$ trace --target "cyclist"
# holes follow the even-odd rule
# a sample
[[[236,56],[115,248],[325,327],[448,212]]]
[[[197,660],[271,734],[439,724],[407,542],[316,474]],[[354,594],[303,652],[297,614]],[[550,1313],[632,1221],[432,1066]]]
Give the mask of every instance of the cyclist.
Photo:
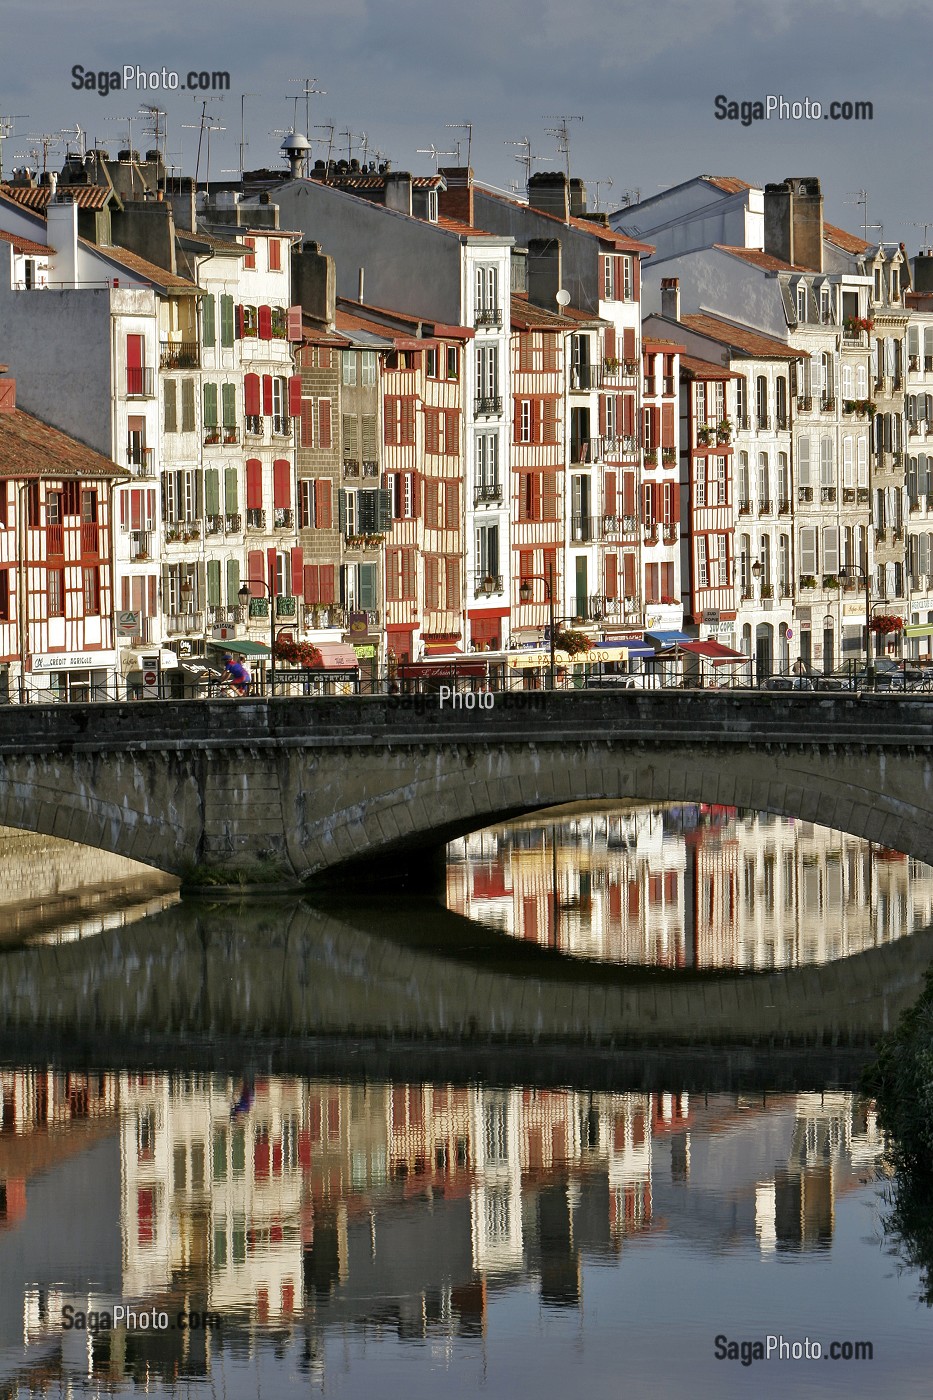
[[[248,694],[251,681],[251,675],[241,659],[227,652],[223,658],[224,664],[225,682],[235,693],[242,697]]]

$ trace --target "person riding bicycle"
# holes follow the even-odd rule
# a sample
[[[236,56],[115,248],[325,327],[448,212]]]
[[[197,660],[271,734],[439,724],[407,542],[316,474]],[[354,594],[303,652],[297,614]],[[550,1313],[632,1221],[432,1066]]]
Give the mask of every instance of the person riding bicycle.
[[[241,659],[227,652],[223,658],[224,664],[225,682],[240,696],[247,696],[251,682],[251,675]]]

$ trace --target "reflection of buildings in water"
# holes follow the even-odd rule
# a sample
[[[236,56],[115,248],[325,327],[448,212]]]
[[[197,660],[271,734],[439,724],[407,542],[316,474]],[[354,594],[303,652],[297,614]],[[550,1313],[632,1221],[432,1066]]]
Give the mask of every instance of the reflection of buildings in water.
[[[483,831],[453,843],[448,849],[447,905],[454,911],[515,936],[582,957],[668,967],[759,969],[826,962],[892,941],[933,922],[933,868],[831,829],[764,814],[690,804],[591,814],[547,822],[522,821]]]

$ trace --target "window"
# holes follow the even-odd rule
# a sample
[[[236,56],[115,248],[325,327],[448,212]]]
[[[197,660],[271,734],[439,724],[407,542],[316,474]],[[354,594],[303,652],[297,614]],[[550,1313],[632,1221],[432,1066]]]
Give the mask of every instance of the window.
[[[476,354],[477,396],[482,404],[494,403],[499,397],[498,347],[485,345],[477,347]]]
[[[426,377],[430,379],[437,379],[439,376],[438,372],[439,358],[439,348],[435,345],[427,347],[425,351],[425,369]]]
[[[780,509],[784,510],[788,508],[790,499],[790,479],[788,454],[784,453],[778,453],[778,493]]]
[[[446,378],[449,380],[455,380],[459,379],[459,348],[453,344],[446,347]]]
[[[748,508],[750,501],[750,484],[749,461],[748,453],[743,451],[739,455],[738,490],[738,503],[740,508]]]
[[[778,376],[775,382],[776,426],[781,429],[787,426],[787,379],[783,376]]]
[[[100,595],[99,570],[97,566],[84,567],[82,573],[83,579],[84,616],[100,615]]]
[[[855,478],[853,440],[851,436],[845,436],[842,443],[843,451],[843,488],[852,488],[855,484]]]
[[[709,584],[708,542],[706,536],[698,536],[696,543],[697,567],[697,584],[699,588],[706,588]]]
[[[235,337],[235,310],[233,297],[228,295],[222,295],[220,299],[221,317],[221,326],[220,335],[222,348],[233,348]]]
[[[278,239],[270,239],[268,242],[268,266],[270,271],[281,271],[281,241]]]
[[[748,390],[747,381],[744,376],[740,376],[736,381],[735,387],[736,403],[736,414],[739,427],[743,427],[748,415],[748,405],[747,396]]]
[[[186,379],[181,382],[182,394],[182,411],[181,428],[182,432],[193,432],[195,428],[195,381],[191,379]]]
[[[205,348],[214,348],[216,344],[215,299],[213,295],[207,294],[201,298],[202,338],[202,342]]]
[[[634,270],[632,255],[603,255],[603,299],[632,301],[634,293]]]
[[[768,418],[768,382],[766,376],[758,376],[756,380],[756,408],[757,422],[760,429],[769,427]]]
[[[873,301],[880,304],[883,299],[883,271],[881,267],[876,265],[873,270]]]
[[[257,265],[256,260],[256,241],[254,237],[244,237],[243,242],[247,250],[243,263],[243,267],[248,270],[255,270]]]
[[[476,530],[476,567],[478,578],[481,580],[489,576],[496,580],[500,574],[499,549],[499,528],[497,524],[480,524]]]
[[[478,265],[475,270],[475,310],[479,313],[497,312],[498,308],[498,266]]]
[[[498,462],[498,435],[491,433],[479,433],[476,437],[476,485],[480,492],[489,492],[498,490],[499,477]]]
[[[360,380],[361,385],[365,387],[373,387],[377,381],[377,355],[375,351],[362,351],[360,358],[360,367],[361,371]]]
[[[835,483],[835,478],[833,456],[833,444],[831,436],[823,435],[820,440],[820,487],[832,487]]]
[[[859,488],[868,488],[868,442],[866,437],[860,436],[857,440],[857,483]]]
[[[769,461],[767,452],[761,452],[758,458],[758,492],[759,510],[765,510],[770,505],[769,477]]]
[[[355,386],[357,383],[357,353],[353,350],[344,350],[342,353],[342,383],[347,386]]]
[[[797,319],[798,323],[805,323],[807,320],[807,289],[805,283],[799,283],[797,287],[796,297],[797,305]]]
[[[832,320],[831,301],[831,292],[829,286],[823,285],[820,289],[820,319],[822,324],[831,324]]]
[[[64,569],[49,569],[47,573],[48,611],[48,617],[63,617],[65,613],[65,580]]]
[[[807,488],[811,487],[810,452],[810,441],[808,437],[799,437],[797,441],[797,475],[798,483],[801,488]]]
[[[805,527],[800,530],[799,541],[799,555],[800,571],[802,575],[815,577],[817,573],[817,532],[815,527]]]
[[[855,381],[855,392],[856,398],[860,400],[867,399],[868,395],[868,368],[863,364],[856,366]]]
[[[176,390],[177,386],[175,380],[163,380],[164,393],[163,404],[163,428],[166,433],[173,433],[177,431],[177,399]]]

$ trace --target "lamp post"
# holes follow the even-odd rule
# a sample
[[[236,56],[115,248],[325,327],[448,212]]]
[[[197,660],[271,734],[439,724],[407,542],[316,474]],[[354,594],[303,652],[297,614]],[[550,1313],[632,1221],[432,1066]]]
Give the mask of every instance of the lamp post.
[[[849,575],[860,576],[864,580],[866,613],[865,626],[866,678],[869,685],[873,683],[875,670],[871,650],[871,617],[870,576],[866,568],[861,563],[842,565],[838,572],[839,578],[843,580]]]
[[[520,585],[519,592],[520,601],[525,604],[531,601],[533,590],[531,585],[533,581],[542,581],[545,587],[549,613],[549,637],[550,649],[549,672],[549,689],[553,691],[555,687],[555,625],[553,583],[553,566],[549,564],[548,575],[533,574],[523,577]]]
[[[275,678],[274,651],[276,630],[275,625],[275,599],[270,586],[264,580],[251,577],[242,584],[237,593],[238,600],[241,606],[248,607],[251,596],[251,586],[259,586],[263,588],[269,600],[270,626],[270,670],[269,675],[270,695],[275,696]]]

